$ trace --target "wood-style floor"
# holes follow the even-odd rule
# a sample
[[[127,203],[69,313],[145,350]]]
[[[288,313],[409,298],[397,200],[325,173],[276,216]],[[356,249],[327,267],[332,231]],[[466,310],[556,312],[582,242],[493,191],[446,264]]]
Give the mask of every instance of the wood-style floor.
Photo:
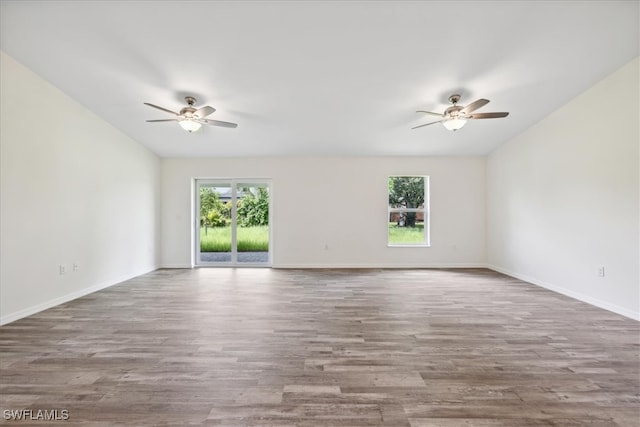
[[[577,426],[640,426],[640,323],[487,270],[326,270],[196,269],[192,270],[160,270],[4,326],[0,328],[1,379],[0,423],[7,423],[1,411],[22,409],[68,411],[69,419],[55,424],[88,426],[145,425],[304,426]]]

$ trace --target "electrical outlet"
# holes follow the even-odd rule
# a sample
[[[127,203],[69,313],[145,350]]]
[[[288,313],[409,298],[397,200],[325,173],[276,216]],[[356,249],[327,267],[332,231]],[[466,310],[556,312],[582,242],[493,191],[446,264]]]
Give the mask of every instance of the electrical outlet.
[[[73,265],[73,271],[78,271],[79,269],[79,264],[76,262],[74,262]]]
[[[598,267],[597,265],[596,275],[599,277],[604,277],[605,275],[605,267],[601,265],[599,265]]]
[[[65,265],[59,265],[59,273],[60,275],[64,275],[66,273],[66,269]]]

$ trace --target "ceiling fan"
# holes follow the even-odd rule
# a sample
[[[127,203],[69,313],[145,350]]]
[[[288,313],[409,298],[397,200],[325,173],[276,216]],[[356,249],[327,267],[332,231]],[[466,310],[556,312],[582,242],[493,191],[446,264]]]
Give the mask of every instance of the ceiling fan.
[[[194,106],[196,102],[196,98],[186,95],[185,100],[189,105],[181,109],[179,113],[170,110],[150,103],[143,103],[146,105],[177,116],[175,118],[154,120],[147,120],[147,122],[166,122],[177,121],[182,128],[189,132],[193,132],[199,130],[202,124],[232,128],[236,128],[238,125],[234,123],[208,119],[204,118],[216,111],[214,107],[206,106],[196,109]]]
[[[418,113],[424,113],[440,117],[442,118],[436,121],[416,126],[411,129],[415,129],[437,123],[442,123],[446,129],[453,131],[460,129],[465,125],[467,120],[472,119],[478,119],[501,118],[508,116],[509,112],[471,113],[490,102],[486,99],[479,99],[464,107],[457,105],[460,99],[460,95],[454,94],[447,99],[453,105],[449,107],[442,113],[437,113],[419,110]]]

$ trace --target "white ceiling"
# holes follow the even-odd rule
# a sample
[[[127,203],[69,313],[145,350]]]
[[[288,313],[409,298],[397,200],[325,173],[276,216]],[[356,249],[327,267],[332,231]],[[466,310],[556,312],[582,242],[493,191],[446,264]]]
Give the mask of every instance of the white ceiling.
[[[163,157],[238,156],[296,156],[483,155],[523,131],[639,54],[639,1],[247,1],[1,1],[1,48],[115,127]],[[470,121],[460,132],[448,132],[440,124],[413,130],[409,129],[433,119],[414,110],[444,111],[450,94],[461,93],[463,105],[482,97],[492,102],[477,112],[510,111],[506,119]],[[162,112],[143,105],[145,101],[177,111],[184,105],[184,95],[196,96],[199,105],[211,105],[218,110],[209,118],[239,123],[237,130],[210,126],[192,135],[185,132],[174,123],[145,123],[147,119],[169,118]],[[48,114],[34,106],[31,115]]]

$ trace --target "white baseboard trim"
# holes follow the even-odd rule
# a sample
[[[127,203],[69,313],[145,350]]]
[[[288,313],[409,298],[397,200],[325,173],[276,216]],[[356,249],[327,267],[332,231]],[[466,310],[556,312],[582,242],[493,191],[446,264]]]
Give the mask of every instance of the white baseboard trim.
[[[402,265],[396,264],[274,264],[273,269],[433,269],[456,268],[487,268],[486,264],[468,263],[461,263],[459,264],[423,264],[419,265],[407,264]]]
[[[0,316],[0,326],[2,326],[15,321],[70,301],[112,286],[141,275],[157,270],[157,265],[132,274],[123,275],[103,283],[100,283],[62,296],[49,301],[32,306],[4,316]]]
[[[164,264],[159,268],[166,269],[191,269],[194,267],[190,264]]]
[[[488,263],[487,268],[506,275],[544,288],[592,305],[612,312],[635,320],[640,321],[640,313],[617,305],[609,302],[598,299],[582,293],[573,291],[557,285],[542,281],[532,277],[517,273],[508,270]]]

